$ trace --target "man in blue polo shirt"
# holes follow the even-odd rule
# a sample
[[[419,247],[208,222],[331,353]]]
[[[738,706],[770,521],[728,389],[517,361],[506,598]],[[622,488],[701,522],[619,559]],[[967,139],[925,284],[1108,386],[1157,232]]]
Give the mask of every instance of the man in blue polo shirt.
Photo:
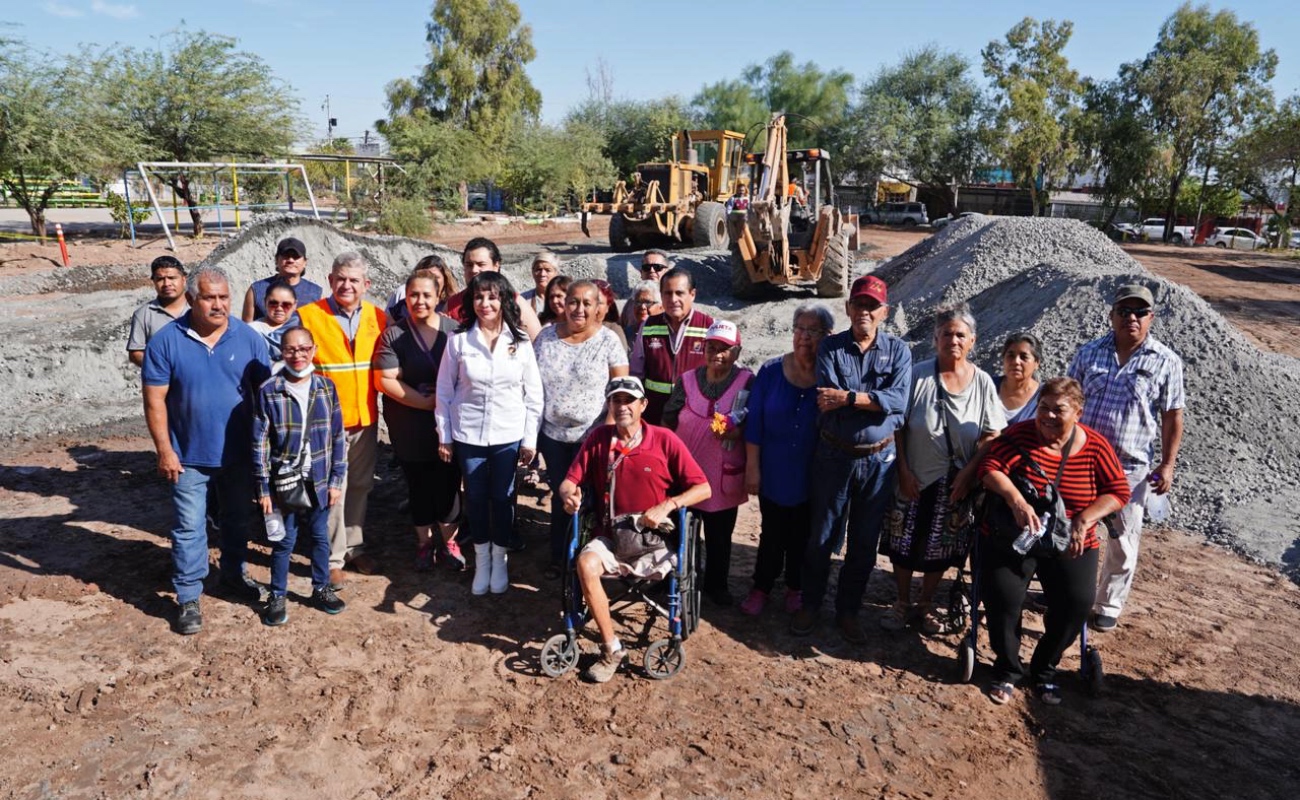
[[[888,312],[886,284],[873,274],[856,279],[845,307],[851,321],[849,330],[825,338],[817,355],[819,438],[813,461],[810,506],[812,517],[811,534],[803,571],[803,607],[791,619],[791,633],[805,636],[814,630],[829,578],[832,555],[848,540],[836,594],[836,624],[845,641],[856,644],[866,640],[859,618],[865,587],[874,565],[883,516],[892,493],[895,458],[894,434],[903,425],[910,391],[912,360],[908,347],[898,338],[878,329]]]
[[[186,286],[191,310],[158,332],[146,347],[142,376],[146,421],[158,455],[158,472],[171,483],[177,521],[171,535],[174,569],[173,583],[179,608],[175,629],[183,635],[198,633],[203,625],[199,600],[208,571],[207,492],[213,483],[220,498],[221,587],[239,599],[257,600],[261,588],[244,574],[249,515],[253,501],[251,458],[252,403],[258,386],[270,375],[270,356],[264,339],[244,323],[230,318],[231,299],[228,275],[216,267],[203,267],[191,275]]]

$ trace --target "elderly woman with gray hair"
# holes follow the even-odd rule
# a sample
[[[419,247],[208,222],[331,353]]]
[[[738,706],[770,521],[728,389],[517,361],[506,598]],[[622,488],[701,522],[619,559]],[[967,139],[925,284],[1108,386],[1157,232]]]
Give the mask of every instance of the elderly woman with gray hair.
[[[881,550],[893,563],[899,598],[880,620],[886,630],[902,630],[914,614],[923,632],[930,634],[948,632],[947,620],[933,608],[934,596],[945,570],[964,562],[973,530],[967,515],[969,505],[963,503],[976,485],[977,452],[1006,427],[1005,413],[992,378],[968,360],[976,340],[976,322],[968,307],[964,304],[938,311],[934,327],[935,358],[915,363],[905,425],[898,440],[898,487],[896,501],[887,519]],[[910,603],[913,572],[923,572],[920,600],[914,609]]]
[[[745,436],[747,453],[745,487],[748,493],[759,495],[761,529],[752,589],[740,605],[741,612],[754,616],[761,614],[778,579],[784,570],[786,590],[783,607],[790,614],[802,609],[802,562],[810,533],[809,472],[817,440],[817,390],[816,357],[820,344],[833,329],[834,317],[825,305],[807,303],[795,309],[792,321],[793,335],[792,350],[763,364],[750,388]]]
[[[647,279],[641,281],[634,286],[630,297],[623,307],[620,317],[620,323],[629,342],[633,341],[646,319],[653,314],[663,313],[658,283],[654,280]]]
[[[534,256],[531,266],[531,274],[534,281],[534,287],[521,293],[521,302],[527,302],[531,304],[534,311],[540,315],[547,307],[547,290],[551,280],[560,274],[561,259],[558,255],[550,251],[542,250]]]

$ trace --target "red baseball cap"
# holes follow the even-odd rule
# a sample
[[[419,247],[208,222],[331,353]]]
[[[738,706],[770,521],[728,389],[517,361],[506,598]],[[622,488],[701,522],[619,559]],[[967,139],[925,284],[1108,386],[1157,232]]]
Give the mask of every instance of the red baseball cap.
[[[871,298],[883,305],[888,304],[887,293],[887,286],[884,281],[873,275],[867,275],[857,278],[852,285],[849,300],[862,296]]]

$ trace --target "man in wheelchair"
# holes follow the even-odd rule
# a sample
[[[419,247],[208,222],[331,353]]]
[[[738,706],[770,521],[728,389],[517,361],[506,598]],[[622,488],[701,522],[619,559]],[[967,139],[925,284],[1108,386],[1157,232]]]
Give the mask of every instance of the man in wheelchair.
[[[612,378],[605,389],[615,424],[598,426],[588,435],[559,488],[564,510],[572,515],[582,507],[584,483],[591,492],[591,504],[597,511],[596,534],[577,556],[576,575],[584,597],[601,636],[603,657],[584,672],[585,679],[600,683],[611,680],[627,657],[614,631],[608,597],[601,582],[603,577],[632,575],[644,578],[663,578],[673,567],[673,551],[656,532],[671,531],[675,512],[708,499],[712,493],[704,473],[680,439],[670,430],[641,421],[647,402],[644,387],[637,377]]]

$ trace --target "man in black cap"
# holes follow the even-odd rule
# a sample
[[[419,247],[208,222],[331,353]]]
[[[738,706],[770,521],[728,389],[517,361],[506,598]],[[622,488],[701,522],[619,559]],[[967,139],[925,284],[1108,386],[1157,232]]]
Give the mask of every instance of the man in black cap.
[[[1140,283],[1119,286],[1109,313],[1111,332],[1082,346],[1071,363],[1067,374],[1082,385],[1086,401],[1080,422],[1102,434],[1116,450],[1132,491],[1130,502],[1118,512],[1111,539],[1107,543],[1091,628],[1097,632],[1114,629],[1132,586],[1143,525],[1144,507],[1149,491],[1162,496],[1170,490],[1182,437],[1184,404],[1183,365],[1180,356],[1149,333],[1156,312],[1152,292]],[[1153,467],[1154,443],[1160,438],[1160,461]]]
[[[248,290],[245,299],[242,314],[243,322],[251,322],[266,316],[266,310],[263,304],[266,293],[272,281],[278,278],[285,280],[294,290],[298,307],[320,300],[324,293],[322,287],[304,278],[307,265],[307,253],[305,245],[299,238],[287,237],[278,242],[275,252],[276,275],[256,281]]]

